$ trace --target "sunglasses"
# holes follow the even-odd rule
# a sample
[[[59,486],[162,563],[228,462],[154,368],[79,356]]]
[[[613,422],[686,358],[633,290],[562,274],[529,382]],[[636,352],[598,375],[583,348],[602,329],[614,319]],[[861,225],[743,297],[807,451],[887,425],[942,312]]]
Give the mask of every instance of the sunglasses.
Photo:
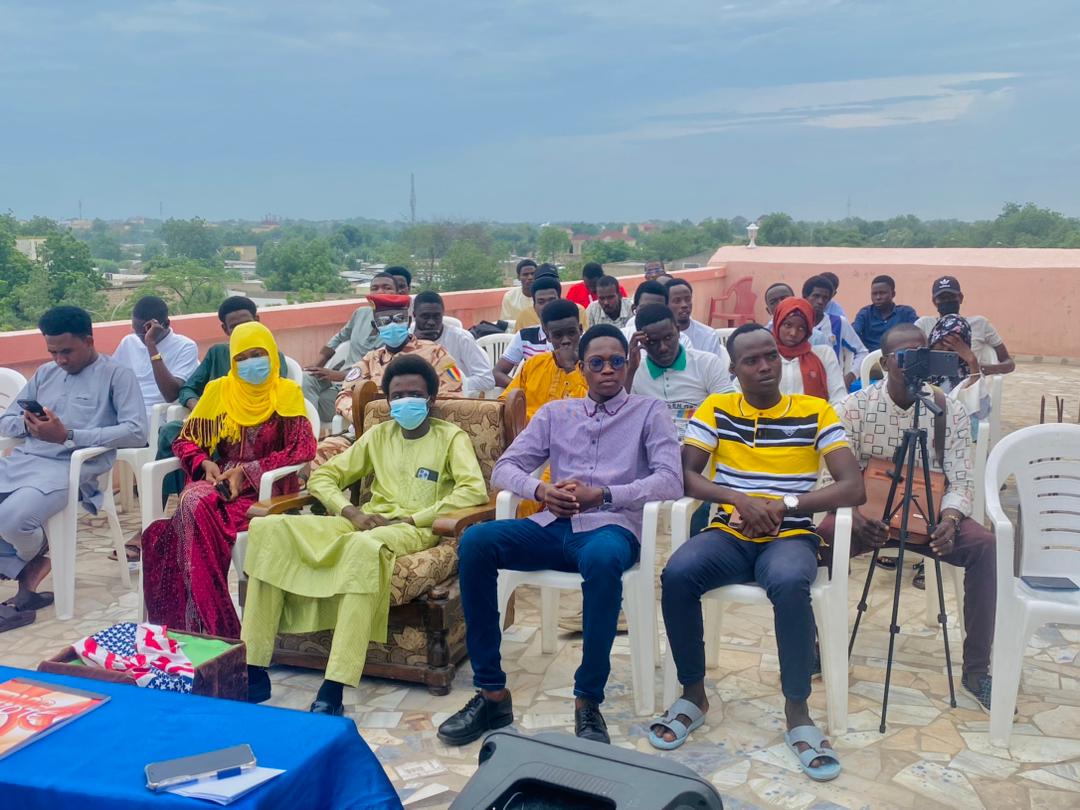
[[[587,359],[585,363],[589,370],[594,373],[598,373],[603,370],[605,363],[609,364],[613,371],[620,371],[626,364],[626,356],[616,355],[606,359],[594,356]]]
[[[397,324],[405,324],[409,322],[409,314],[406,312],[402,312],[391,315],[384,315],[376,316],[374,319],[376,326],[387,326],[392,323]]]

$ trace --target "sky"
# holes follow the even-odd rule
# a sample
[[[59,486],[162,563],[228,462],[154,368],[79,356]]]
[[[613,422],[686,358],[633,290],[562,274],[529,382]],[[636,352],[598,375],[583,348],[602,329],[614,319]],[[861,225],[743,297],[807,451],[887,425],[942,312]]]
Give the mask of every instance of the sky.
[[[801,219],[876,218],[911,212],[922,217],[992,218],[1006,201],[1031,201],[1077,217],[1080,205],[1080,3],[1058,0],[591,0],[576,2],[521,0],[289,0],[165,0],[32,3],[0,0],[0,210],[58,217],[102,217],[155,216],[258,219],[269,213],[286,219],[407,218],[410,174],[416,173],[417,218],[504,221],[642,221],[747,216],[784,210]]]

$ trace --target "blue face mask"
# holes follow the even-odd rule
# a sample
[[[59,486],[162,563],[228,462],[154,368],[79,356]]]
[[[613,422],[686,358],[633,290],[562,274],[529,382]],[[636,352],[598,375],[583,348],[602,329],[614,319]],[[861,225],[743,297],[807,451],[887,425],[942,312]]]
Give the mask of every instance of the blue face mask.
[[[405,343],[409,336],[409,324],[390,323],[392,324],[378,327],[378,331],[385,345],[392,348],[395,348]]]
[[[260,385],[266,382],[270,375],[271,371],[271,364],[269,356],[261,356],[247,359],[237,362],[237,373],[240,378],[246,382],[253,385]]]
[[[427,418],[429,410],[428,400],[417,397],[406,397],[391,401],[390,406],[390,413],[393,419],[405,430],[411,430],[416,428]]]

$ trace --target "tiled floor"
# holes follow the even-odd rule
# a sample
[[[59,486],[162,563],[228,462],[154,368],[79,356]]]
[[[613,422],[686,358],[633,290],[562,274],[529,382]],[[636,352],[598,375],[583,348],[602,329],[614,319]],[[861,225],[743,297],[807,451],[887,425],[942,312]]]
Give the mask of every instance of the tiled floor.
[[[1026,657],[1015,730],[1008,750],[989,745],[986,716],[972,700],[958,692],[958,708],[950,709],[940,633],[923,625],[923,594],[905,586],[901,601],[902,635],[898,638],[888,729],[883,736],[878,728],[891,595],[886,577],[876,577],[871,606],[851,662],[849,732],[833,740],[846,769],[838,780],[821,786],[803,777],[783,744],[782,705],[771,611],[763,607],[733,607],[725,614],[722,666],[707,675],[712,705],[707,722],[684,747],[669,755],[712,781],[724,795],[725,807],[846,808],[1080,808],[1080,629],[1047,626],[1033,640]],[[424,688],[368,679],[345,695],[347,708],[409,807],[446,807],[475,770],[479,743],[455,750],[436,740],[434,728],[471,695],[471,672],[466,661],[449,696],[431,697]],[[135,618],[135,595],[121,586],[101,521],[84,519],[80,536],[76,620],[58,623],[47,609],[32,626],[0,636],[0,663],[30,668],[72,640],[110,624]],[[514,699],[519,730],[572,730],[572,674],[580,658],[580,637],[561,632],[555,654],[541,654],[536,593],[519,591],[518,622],[502,643]],[[1005,430],[1037,422],[1041,393],[1071,396],[1067,409],[1074,414],[1080,404],[1080,367],[1025,365],[1006,382]],[[626,636],[616,639],[605,709],[614,744],[653,753],[645,738],[647,719],[634,716]],[[275,705],[305,710],[321,680],[317,673],[279,667],[273,671]],[[852,565],[852,613],[867,566],[864,559]],[[811,702],[817,720],[824,720],[824,695],[818,681]],[[954,662],[959,662],[960,640],[955,623],[950,633]],[[573,609],[575,594],[564,595],[564,610]],[[123,516],[126,528],[134,528],[136,516]]]

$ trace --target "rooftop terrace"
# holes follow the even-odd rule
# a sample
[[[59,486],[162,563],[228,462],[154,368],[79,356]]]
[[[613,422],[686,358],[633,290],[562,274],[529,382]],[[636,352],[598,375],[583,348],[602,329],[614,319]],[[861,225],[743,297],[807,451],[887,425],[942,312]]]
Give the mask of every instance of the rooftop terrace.
[[[904,588],[887,733],[878,733],[891,586],[879,576],[851,665],[849,732],[833,741],[842,756],[845,772],[833,783],[817,784],[802,776],[783,745],[782,703],[771,610],[744,606],[728,609],[721,667],[707,673],[712,706],[707,722],[684,747],[668,755],[712,781],[723,794],[726,808],[771,807],[816,810],[831,808],[984,808],[1053,810],[1080,807],[1080,629],[1046,627],[1032,641],[1024,665],[1016,723],[1009,750],[992,747],[987,738],[987,717],[974,701],[958,690],[956,709],[950,709],[940,632],[923,626],[923,593]],[[446,808],[476,769],[479,743],[458,749],[445,747],[435,738],[435,727],[471,695],[471,670],[466,660],[448,697],[433,697],[422,687],[365,678],[359,688],[345,690],[346,708],[409,807]],[[136,596],[119,583],[102,522],[84,518],[77,565],[76,620],[58,622],[51,608],[40,612],[38,623],[2,636],[0,664],[31,668],[77,638],[111,624],[136,619]],[[556,654],[544,656],[540,651],[538,594],[528,589],[519,592],[516,625],[504,636],[503,651],[519,730],[573,730],[572,675],[580,659],[581,637],[561,632]],[[1005,379],[1004,431],[1038,422],[1040,394],[1064,394],[1074,416],[1080,399],[1080,367],[1025,363]],[[634,716],[627,639],[617,637],[605,711],[614,744],[653,753],[645,738],[647,719]],[[305,711],[322,679],[319,673],[277,666],[271,705]],[[819,681],[810,702],[816,719],[824,720],[824,696]],[[865,576],[867,560],[852,561],[853,585]],[[137,529],[138,515],[122,515],[126,533]],[[954,663],[960,659],[959,633],[951,632]],[[574,610],[575,595],[565,594],[562,610]],[[660,538],[660,565],[666,557],[667,538]],[[3,582],[0,599],[14,590]],[[851,588],[852,615],[858,588]]]

